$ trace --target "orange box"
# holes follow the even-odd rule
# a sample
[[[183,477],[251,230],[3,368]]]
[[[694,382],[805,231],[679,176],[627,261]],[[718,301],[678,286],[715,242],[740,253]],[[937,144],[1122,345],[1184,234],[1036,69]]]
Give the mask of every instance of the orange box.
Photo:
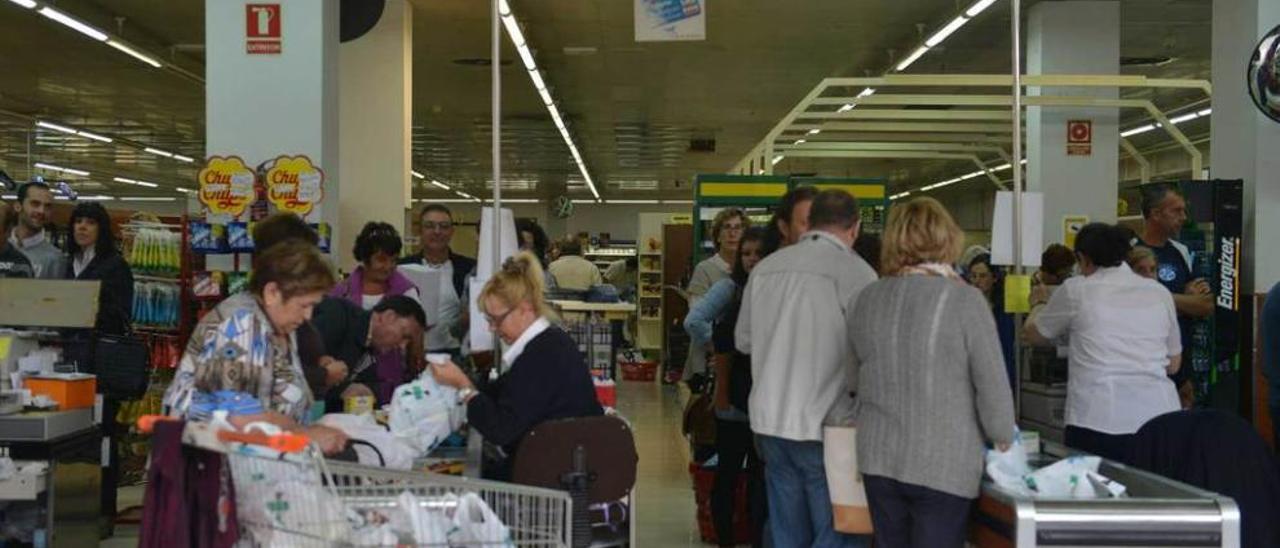
[[[92,408],[95,402],[96,386],[96,378],[91,378],[72,380],[40,378],[27,378],[24,382],[26,388],[30,390],[33,395],[46,395],[58,403],[58,409],[63,411],[84,408]]]

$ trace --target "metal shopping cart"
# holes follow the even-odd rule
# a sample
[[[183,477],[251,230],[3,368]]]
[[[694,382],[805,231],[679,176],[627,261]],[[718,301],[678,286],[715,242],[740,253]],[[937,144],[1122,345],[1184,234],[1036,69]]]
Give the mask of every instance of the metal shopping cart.
[[[571,547],[571,498],[567,492],[496,482],[436,475],[415,471],[396,471],[326,459],[305,436],[290,433],[236,432],[190,421],[182,428],[182,444],[225,455],[235,499],[236,519],[242,537],[259,546],[476,546]],[[150,430],[159,417],[146,417],[138,423],[145,430]],[[420,543],[421,538],[439,539]]]

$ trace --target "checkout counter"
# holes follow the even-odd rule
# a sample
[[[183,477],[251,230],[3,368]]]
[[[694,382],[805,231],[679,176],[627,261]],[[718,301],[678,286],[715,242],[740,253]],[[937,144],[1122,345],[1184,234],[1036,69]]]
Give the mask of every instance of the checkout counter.
[[[24,537],[38,546],[83,548],[98,545],[100,534],[101,467],[105,465],[105,448],[100,429],[101,399],[92,407],[39,411],[25,409],[14,380],[19,377],[19,360],[38,348],[58,345],[61,339],[58,328],[93,328],[97,308],[98,282],[0,279],[0,317],[4,326],[0,330],[0,454],[7,453],[20,472],[0,482],[0,524],[0,541],[5,537],[4,530],[24,522],[24,528],[39,538]]]
[[[1240,511],[1231,499],[1137,469],[1103,459],[1098,473],[1127,486],[1127,498],[1097,499],[1040,499],[1017,495],[985,479],[970,527],[970,543],[981,548],[1084,547],[1123,546],[1240,548]],[[1046,466],[1068,454],[1064,446],[1046,442],[1044,452],[1029,456],[1031,468]]]

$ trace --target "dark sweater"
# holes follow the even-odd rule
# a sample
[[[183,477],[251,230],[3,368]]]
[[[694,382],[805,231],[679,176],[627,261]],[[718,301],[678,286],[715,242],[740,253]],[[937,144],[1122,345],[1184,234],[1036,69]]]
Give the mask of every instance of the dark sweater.
[[[130,331],[134,294],[134,281],[131,268],[120,253],[113,250],[99,250],[79,276],[74,273],[74,259],[68,259],[64,278],[69,280],[90,281],[95,280],[100,281],[99,304],[95,325],[98,334],[123,335]]]
[[[561,329],[552,326],[530,341],[508,371],[480,391],[468,404],[468,421],[489,442],[503,447],[507,455],[514,456],[523,437],[536,426],[549,420],[603,415],[603,410],[598,402],[591,376],[577,344]]]

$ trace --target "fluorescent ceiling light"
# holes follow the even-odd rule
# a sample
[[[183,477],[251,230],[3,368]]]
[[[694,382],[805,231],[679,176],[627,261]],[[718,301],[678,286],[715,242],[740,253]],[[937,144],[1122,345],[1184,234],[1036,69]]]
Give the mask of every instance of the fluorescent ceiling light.
[[[577,204],[596,204],[597,202],[598,201],[594,200],[572,199],[570,203]]]
[[[952,34],[968,22],[968,18],[964,16],[958,16],[941,29],[927,39],[925,45],[930,48],[935,47],[941,43]]]
[[[420,198],[411,200],[415,203],[472,203],[475,201],[471,199],[445,198]]]
[[[33,0],[9,0],[18,5],[28,9],[32,9],[36,7],[37,3]]]
[[[798,139],[792,144],[796,145],[800,145],[803,144],[807,142],[807,140],[802,138],[803,139]]]
[[[1001,171],[1009,169],[1013,166],[1012,165],[1008,163],[1006,163],[999,166],[990,169],[994,172],[997,171]]]
[[[513,14],[503,15],[501,19],[504,26],[511,38],[514,45],[518,48],[527,47],[527,42]]]
[[[149,153],[164,157],[170,158],[174,157],[174,154],[170,152],[150,147],[143,148],[144,150]]]
[[[888,198],[891,200],[897,200],[911,195],[911,191],[907,191],[897,194],[893,195]]]
[[[153,202],[169,202],[176,201],[177,197],[120,197],[119,200],[124,201]]]
[[[191,189],[182,187],[175,187],[175,190],[182,193],[189,194],[195,192]]]
[[[79,196],[77,199],[80,201],[111,201],[115,199],[114,197],[103,195],[89,195],[85,196]],[[68,198],[60,196],[56,199],[60,199],[64,200]]]
[[[820,129],[815,128],[808,131],[807,135],[814,135],[819,134],[823,131]]]
[[[12,194],[7,194],[5,195],[0,195],[0,199],[7,200],[16,200],[17,196]]]
[[[972,18],[978,15],[992,5],[997,0],[980,0],[972,6],[965,12],[965,16]]]
[[[416,178],[421,180],[427,178],[423,174],[415,170],[411,170],[411,175]]]
[[[837,112],[843,113],[853,109],[856,106],[853,104],[845,104],[839,108]]]
[[[613,200],[605,200],[605,204],[626,205],[624,204],[643,205],[655,205],[661,203],[657,200],[641,199],[617,199]]]
[[[108,35],[97,29],[51,7],[46,6],[41,9],[39,13],[48,18],[56,21],[100,42],[108,40]]]
[[[538,203],[541,201],[537,199],[521,198],[504,198],[500,201],[503,203],[528,204]],[[492,202],[492,200],[489,201]]]
[[[190,157],[184,156],[176,153],[172,155],[173,159],[187,163],[193,163],[194,159]]]
[[[532,55],[530,48],[527,45],[523,44],[516,49],[526,70],[536,70],[537,67]]]
[[[450,190],[450,187],[434,179],[429,182],[433,185],[445,190]]]
[[[499,14],[503,16],[510,15],[511,13],[510,7],[507,0],[499,0]]]
[[[858,94],[857,98],[863,98],[868,97],[874,94],[877,90],[873,88],[867,87]]]
[[[1178,124],[1198,118],[1200,116],[1196,113],[1192,112],[1187,114],[1170,119],[1170,122],[1174,124]]]
[[[1197,111],[1197,115],[1202,117],[1205,116],[1209,116],[1213,110],[1209,109],[1205,109],[1198,112]]]
[[[85,176],[90,176],[89,172],[81,170],[62,167],[38,162],[32,165],[37,168],[61,172],[74,175]]]
[[[1138,127],[1125,131],[1121,133],[1121,137],[1128,137],[1148,132],[1154,130],[1157,126],[1154,124],[1149,124],[1142,126]]]
[[[155,68],[161,68],[162,66],[160,62],[115,40],[108,40],[108,45],[141,61]]]
[[[530,77],[534,84],[535,89],[536,89],[540,92],[546,90],[546,84],[540,73],[540,71],[536,69],[529,71]]]
[[[149,182],[120,177],[115,177],[113,180],[117,182],[139,186],[151,188],[156,188],[159,186],[157,184]]]
[[[113,139],[112,138],[86,131],[81,130],[76,133],[83,137],[94,140],[106,143],[112,143]]]
[[[899,72],[903,71],[916,61],[927,52],[929,48],[926,46],[921,46],[897,65],[895,70]]]
[[[662,200],[660,203],[668,205],[690,205],[694,204],[694,200]]]
[[[57,131],[73,135],[77,134],[76,130],[68,127],[53,123],[44,121],[37,121],[36,126]]]
[[[783,155],[777,155],[772,159],[771,164],[775,166],[785,158],[785,156]]]

